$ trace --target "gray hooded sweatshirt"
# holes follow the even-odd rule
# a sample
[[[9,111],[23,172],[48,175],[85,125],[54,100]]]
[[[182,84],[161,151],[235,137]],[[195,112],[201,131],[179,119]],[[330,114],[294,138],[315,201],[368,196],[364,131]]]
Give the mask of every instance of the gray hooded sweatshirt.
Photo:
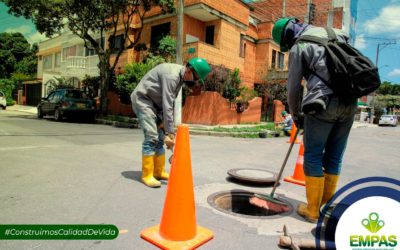
[[[318,102],[322,102],[321,98],[334,94],[333,91],[317,76],[311,73],[309,69],[317,73],[321,77],[326,80],[329,80],[330,76],[328,71],[326,59],[326,52],[324,47],[313,43],[305,42],[298,42],[293,45],[289,53],[289,68],[287,89],[288,91],[288,102],[290,111],[295,117],[299,117],[305,105]],[[309,25],[306,29],[296,36],[296,38],[300,36],[307,35],[315,36],[323,38],[328,38],[327,31],[323,28]],[[349,39],[344,32],[340,30],[334,29],[339,41],[346,41]],[[301,85],[302,78],[304,77],[306,81],[306,94],[303,96]]]
[[[183,76],[185,71],[185,67],[181,65],[169,63],[164,63],[155,67],[146,74],[141,80],[131,95],[132,105],[137,112],[146,113],[150,113],[163,119],[165,134],[175,134],[173,114],[174,102],[183,84]]]

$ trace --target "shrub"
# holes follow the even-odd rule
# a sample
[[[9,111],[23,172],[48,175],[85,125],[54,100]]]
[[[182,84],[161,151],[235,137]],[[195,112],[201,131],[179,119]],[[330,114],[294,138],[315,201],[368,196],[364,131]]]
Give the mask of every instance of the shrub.
[[[204,91],[214,91],[220,93],[222,96],[230,101],[234,101],[240,94],[241,89],[240,86],[241,81],[239,75],[239,69],[236,68],[232,73],[230,69],[221,66],[211,65],[211,71],[205,80],[203,88]]]
[[[243,103],[247,105],[249,101],[258,96],[258,95],[257,91],[254,90],[246,87],[242,87],[240,93],[240,94],[236,99],[235,101],[238,103]]]
[[[93,76],[85,75],[85,77],[82,81],[83,85],[83,89],[86,94],[87,94],[89,98],[93,99],[93,98],[97,97],[100,84],[100,77],[98,76]]]
[[[176,40],[169,35],[168,35],[164,37],[159,41],[159,45],[157,49],[156,50],[157,54],[168,59],[166,60],[170,62],[175,59],[176,51]]]
[[[14,103],[12,97],[12,92],[16,86],[15,82],[11,80],[7,79],[0,79],[0,90],[2,90],[6,96],[6,99],[7,105],[13,105]]]
[[[125,67],[125,73],[117,76],[116,87],[119,94],[125,100],[137,86],[140,81],[146,73],[150,71],[152,68],[161,63],[165,62],[165,59],[159,56],[150,56],[143,62],[127,64]]]

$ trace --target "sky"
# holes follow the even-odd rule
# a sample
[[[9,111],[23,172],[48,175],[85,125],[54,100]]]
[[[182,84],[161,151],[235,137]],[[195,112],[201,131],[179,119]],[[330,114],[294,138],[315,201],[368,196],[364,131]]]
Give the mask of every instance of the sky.
[[[7,32],[11,33],[15,32],[19,32],[23,34],[30,44],[32,44],[35,42],[39,42],[47,39],[46,37],[38,32],[37,31],[34,24],[29,20],[28,20],[23,17],[18,17],[18,18],[8,14],[7,12],[8,8],[3,4],[5,3],[0,3],[0,33],[3,32]]]
[[[375,64],[376,62],[378,43],[379,45],[378,64],[381,80],[390,82],[400,84],[400,0],[358,0],[355,47],[359,49],[364,54],[370,58]]]
[[[394,83],[400,84],[400,0],[358,0],[358,4],[356,30],[356,38],[355,47],[359,49],[375,63],[378,44],[380,49],[378,59],[378,66],[382,81],[388,81]],[[21,32],[31,44],[35,42],[39,42],[46,39],[45,36],[37,32],[33,23],[29,20],[27,20],[22,17],[17,18],[7,13],[7,7],[2,3],[0,3],[0,32]],[[384,43],[397,43],[387,45]]]

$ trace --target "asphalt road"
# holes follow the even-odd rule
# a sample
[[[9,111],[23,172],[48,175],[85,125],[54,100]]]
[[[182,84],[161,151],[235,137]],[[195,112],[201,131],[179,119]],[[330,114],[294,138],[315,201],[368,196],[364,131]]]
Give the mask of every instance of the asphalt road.
[[[103,125],[68,122],[61,123],[48,119],[40,120],[30,114],[7,110],[0,113],[0,224],[115,224],[121,231],[117,239],[109,241],[45,241],[41,240],[29,241],[0,241],[0,249],[154,249],[156,248],[139,237],[141,230],[160,223],[167,185],[157,189],[146,188],[140,181],[141,167],[141,144],[143,137],[141,130],[117,128]],[[255,168],[278,172],[289,145],[286,138],[250,139],[228,138],[190,135],[190,142],[196,206],[197,224],[214,231],[214,239],[203,245],[202,249],[278,249],[277,243],[283,224],[287,224],[294,235],[310,238],[313,225],[305,222],[293,212],[286,216],[276,216],[265,219],[251,219],[222,213],[211,207],[207,202],[207,197],[216,192],[240,189],[269,193],[271,187],[257,187],[232,183],[227,178],[227,170],[235,168]],[[362,177],[373,176],[384,176],[400,179],[398,144],[400,140],[400,127],[363,127],[358,124],[352,131],[344,159],[344,165],[340,186]],[[304,187],[282,182],[276,193],[285,196],[295,208],[300,201],[305,201]],[[283,176],[291,175],[297,158],[298,146],[296,144]]]

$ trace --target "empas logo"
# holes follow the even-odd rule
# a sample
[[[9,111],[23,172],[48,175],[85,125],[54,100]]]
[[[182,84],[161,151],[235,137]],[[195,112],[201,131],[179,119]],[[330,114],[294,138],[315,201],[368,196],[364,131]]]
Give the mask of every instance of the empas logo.
[[[378,213],[374,212],[370,213],[370,214],[368,219],[363,219],[362,221],[362,225],[368,230],[372,233],[376,233],[384,226],[384,222],[383,220],[379,220],[379,216]]]
[[[361,223],[370,233],[373,233],[373,235],[350,235],[350,246],[353,247],[393,247],[397,246],[397,239],[396,235],[376,235],[376,233],[385,226],[384,221],[379,219],[379,214],[375,212],[369,213],[369,217],[362,220]]]

